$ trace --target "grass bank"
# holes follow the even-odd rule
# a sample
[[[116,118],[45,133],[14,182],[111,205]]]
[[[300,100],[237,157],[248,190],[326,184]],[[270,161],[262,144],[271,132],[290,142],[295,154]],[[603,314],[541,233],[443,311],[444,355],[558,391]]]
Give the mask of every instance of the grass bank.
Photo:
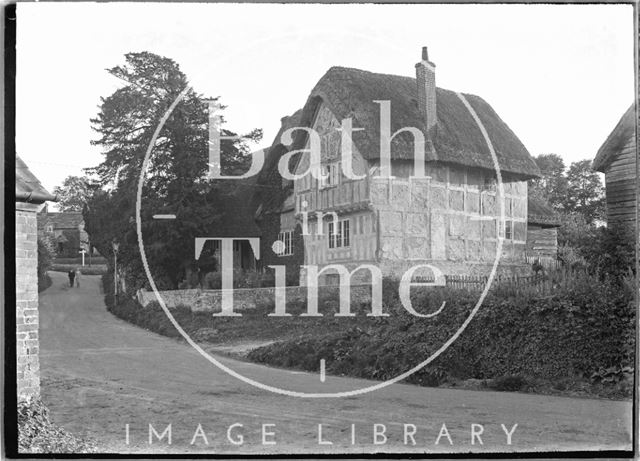
[[[591,395],[615,398],[630,397],[632,390],[632,370],[634,355],[635,316],[630,294],[619,286],[588,274],[582,274],[552,295],[540,297],[531,292],[509,296],[499,291],[488,296],[474,318],[460,337],[434,361],[408,378],[407,382],[427,386],[454,385],[471,382],[494,389]],[[274,309],[273,303],[262,305],[240,317],[214,317],[209,313],[194,313],[185,305],[172,311],[176,319],[192,338],[200,343],[275,342],[248,352],[247,358],[257,363],[316,372],[320,360],[324,359],[329,374],[385,380],[403,373],[433,354],[459,329],[477,302],[478,295],[467,291],[445,288],[412,290],[413,307],[421,313],[435,312],[446,302],[441,313],[432,318],[422,318],[409,314],[403,307],[397,295],[397,281],[385,280],[383,305],[388,317],[369,317],[370,305],[362,304],[352,306],[355,317],[334,317],[339,305],[336,297],[321,297],[319,305],[324,317],[299,317],[306,309],[306,303],[288,303],[287,311],[292,317],[268,317]],[[115,304],[111,295],[107,295],[107,305],[114,314],[137,325],[167,336],[177,337],[178,333],[156,303],[143,308],[135,300],[127,299]],[[106,293],[111,293],[109,275],[103,277]]]

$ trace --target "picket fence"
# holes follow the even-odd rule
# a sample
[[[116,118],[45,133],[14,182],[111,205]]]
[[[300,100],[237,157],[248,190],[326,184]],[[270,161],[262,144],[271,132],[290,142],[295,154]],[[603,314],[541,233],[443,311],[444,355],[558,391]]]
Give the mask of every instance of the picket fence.
[[[525,294],[526,293],[541,296],[551,295],[559,289],[569,287],[579,279],[579,271],[562,268],[554,271],[527,276],[496,276],[491,283],[490,290],[496,292],[507,295]],[[460,289],[477,292],[484,290],[489,280],[489,276],[451,275],[446,275],[446,286],[456,289]]]

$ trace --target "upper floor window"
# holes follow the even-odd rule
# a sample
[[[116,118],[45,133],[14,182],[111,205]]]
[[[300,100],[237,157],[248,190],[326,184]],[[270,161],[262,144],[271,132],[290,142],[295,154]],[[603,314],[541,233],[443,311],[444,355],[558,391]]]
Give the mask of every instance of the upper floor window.
[[[496,178],[490,177],[491,176],[486,176],[485,175],[484,180],[483,190],[491,191],[495,191],[497,186]]]
[[[339,184],[340,178],[340,162],[331,163],[322,165],[321,169],[322,177],[319,182],[319,186],[321,189],[335,186]]]
[[[293,239],[293,231],[281,231],[278,236],[278,240],[283,243],[279,247],[280,252],[277,252],[278,256],[288,256],[293,254],[293,247],[292,243]]]
[[[329,248],[333,248],[346,247],[350,246],[350,224],[349,219],[345,219],[337,222],[331,220],[328,224]]]
[[[48,224],[46,227],[46,231],[47,233],[51,233],[55,230],[54,229],[52,224]]]

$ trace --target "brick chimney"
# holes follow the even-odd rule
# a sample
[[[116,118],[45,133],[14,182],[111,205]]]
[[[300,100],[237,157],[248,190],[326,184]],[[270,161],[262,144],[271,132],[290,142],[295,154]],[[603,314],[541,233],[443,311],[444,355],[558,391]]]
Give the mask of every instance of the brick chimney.
[[[418,106],[424,121],[427,133],[429,133],[436,124],[437,119],[436,102],[435,64],[429,61],[427,47],[422,47],[422,58],[420,62],[415,65],[416,69],[417,93]]]

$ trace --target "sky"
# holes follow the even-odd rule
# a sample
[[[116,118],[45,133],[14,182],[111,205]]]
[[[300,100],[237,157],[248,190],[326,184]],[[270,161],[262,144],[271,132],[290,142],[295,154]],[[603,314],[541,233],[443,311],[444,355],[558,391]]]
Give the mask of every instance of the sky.
[[[103,159],[99,149],[89,144],[96,136],[88,120],[97,115],[101,97],[107,97],[122,84],[104,70],[123,63],[126,52],[148,51],[174,59],[183,69],[195,90],[208,96],[221,96],[228,128],[241,134],[262,127],[265,137],[255,148],[270,146],[283,118],[303,106],[313,86],[332,65],[414,77],[422,46],[428,46],[430,60],[436,64],[436,82],[439,87],[478,95],[485,99],[521,140],[532,155],[557,152],[567,163],[594,157],[598,149],[634,99],[633,16],[632,5],[389,5],[269,4],[37,3],[17,4],[16,151],[50,192],[69,175],[81,175],[83,168],[95,166]]]

